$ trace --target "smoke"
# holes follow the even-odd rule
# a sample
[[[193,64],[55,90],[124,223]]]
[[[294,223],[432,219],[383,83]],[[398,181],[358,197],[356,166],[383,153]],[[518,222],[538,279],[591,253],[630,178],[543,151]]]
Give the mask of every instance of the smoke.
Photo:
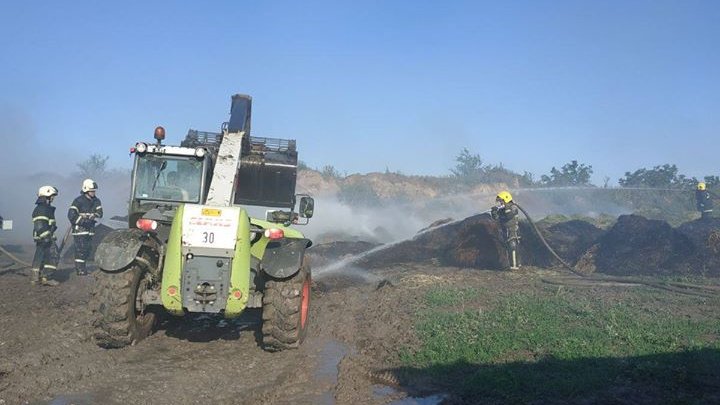
[[[38,133],[29,114],[23,111],[4,104],[0,104],[0,137],[3,141],[3,153],[0,159],[0,216],[8,220],[13,220],[13,231],[0,231],[0,243],[33,244],[31,216],[37,196],[37,189],[44,185],[52,185],[59,189],[59,195],[54,202],[58,227],[57,235],[60,239],[69,226],[67,211],[73,199],[79,195],[83,178],[76,165],[88,157],[75,158],[76,153],[67,147],[59,147],[48,142],[48,137]],[[115,169],[109,170],[95,179],[99,185],[98,196],[102,201],[106,219],[113,215],[126,215],[130,180],[129,172]]]
[[[66,175],[54,172],[41,171],[26,175],[8,176],[6,172],[0,179],[3,191],[0,203],[0,214],[3,218],[13,220],[13,230],[0,232],[0,243],[16,243],[21,244],[32,243],[32,224],[31,219],[38,188],[44,185],[52,185],[59,189],[59,194],[53,203],[56,208],[56,216],[58,228],[56,235],[59,240],[70,226],[67,213],[74,198],[80,195],[80,186],[84,178],[79,172],[72,172]],[[114,170],[94,179],[98,184],[97,196],[101,199],[105,217],[99,221],[107,223],[112,215],[126,215],[130,181],[130,174],[124,171]]]
[[[497,192],[503,189],[501,185],[494,188],[430,198],[417,199],[410,202],[384,202],[382,206],[372,207],[351,206],[338,201],[334,196],[323,196],[316,198],[315,215],[302,232],[316,243],[322,243],[339,240],[350,241],[367,241],[381,243],[390,243],[410,238],[436,221],[450,218],[458,220],[487,211],[494,205]],[[558,188],[554,189],[510,189],[516,202],[525,208],[535,220],[551,215],[582,216],[594,218],[602,214],[615,216],[631,213],[633,208],[619,203],[612,198],[613,189],[587,188]]]

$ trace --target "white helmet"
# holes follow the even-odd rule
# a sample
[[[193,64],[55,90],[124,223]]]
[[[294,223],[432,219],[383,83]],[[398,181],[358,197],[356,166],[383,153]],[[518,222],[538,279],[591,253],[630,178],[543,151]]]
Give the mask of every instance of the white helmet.
[[[52,186],[46,185],[48,186],[43,186],[39,188],[38,193],[38,197],[53,197],[58,195],[58,189],[53,186]]]
[[[90,179],[85,179],[82,184],[81,192],[85,193],[91,191],[96,191],[98,187],[96,182],[94,180]]]

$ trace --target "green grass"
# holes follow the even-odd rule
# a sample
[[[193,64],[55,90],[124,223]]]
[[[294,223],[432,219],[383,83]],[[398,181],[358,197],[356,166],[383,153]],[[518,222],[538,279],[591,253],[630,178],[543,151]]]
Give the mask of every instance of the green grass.
[[[707,380],[708,372],[712,377],[712,384],[720,384],[717,370],[720,365],[720,324],[718,311],[692,311],[693,307],[713,306],[717,309],[719,303],[639,289],[622,298],[602,297],[585,290],[558,293],[551,289],[516,293],[499,298],[486,311],[468,304],[479,294],[477,290],[432,289],[425,296],[426,307],[419,312],[415,332],[422,343],[421,347],[403,349],[400,355],[405,375],[428,376],[438,385],[464,398],[493,398],[500,401],[524,402],[539,398],[552,399],[583,398],[597,396],[611,401],[608,387],[652,387],[651,392],[688,399],[706,398],[703,390],[698,394],[691,383]]]

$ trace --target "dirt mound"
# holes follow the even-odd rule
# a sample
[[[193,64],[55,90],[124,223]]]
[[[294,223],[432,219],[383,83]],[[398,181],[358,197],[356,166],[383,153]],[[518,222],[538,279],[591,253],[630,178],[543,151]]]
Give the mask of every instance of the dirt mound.
[[[597,272],[616,275],[720,275],[720,219],[688,222],[677,229],[660,220],[652,220],[636,215],[622,215],[607,232],[586,221],[577,219],[561,222],[540,222],[539,227],[548,243],[564,260],[584,273]],[[430,261],[437,265],[482,269],[504,269],[510,267],[498,223],[485,214],[479,214],[457,222],[437,221],[410,240],[387,245],[356,261],[357,265],[366,268],[378,268],[407,263],[420,263]],[[523,266],[550,267],[559,265],[527,222],[520,221],[521,242],[519,255]],[[321,264],[369,250],[379,246],[366,242],[339,242],[319,246],[314,252]]]
[[[692,256],[688,258],[691,266],[697,273],[704,275],[720,275],[720,218],[711,218],[706,220],[701,219],[685,223],[679,226],[677,230],[689,239],[694,244],[694,250]]]
[[[356,261],[359,266],[370,268],[384,267],[404,263],[414,263],[430,261],[447,266],[463,267],[481,269],[501,269],[508,268],[509,264],[499,225],[487,214],[480,214],[455,222],[444,220],[436,221],[412,239],[389,245],[370,254],[366,257]],[[543,230],[544,236],[562,257],[572,263],[576,262],[588,248],[592,246],[604,232],[588,222],[577,220],[565,222],[551,225]],[[521,221],[520,232],[522,239],[519,253],[523,264],[544,267],[556,265],[550,254],[527,222]],[[325,258],[327,249],[323,248],[316,251],[324,263],[329,260]]]
[[[504,249],[499,239],[499,232],[497,223],[490,218],[488,214],[480,214],[465,219],[459,222],[447,223],[428,230],[419,234],[412,239],[389,245],[384,249],[379,250],[365,258],[357,261],[358,265],[368,268],[374,268],[413,262],[422,262],[430,260],[450,266],[481,268],[503,268],[501,261],[505,255],[501,253]]]
[[[586,221],[575,219],[557,223],[540,223],[538,226],[547,242],[559,256],[569,264],[575,265],[588,249],[594,245],[605,232],[596,226]],[[558,264],[528,223],[520,222],[520,232],[522,237],[521,246],[521,257],[524,263],[542,267],[549,267]]]
[[[594,262],[597,271],[608,274],[625,275],[634,275],[639,274],[650,275],[685,274],[689,272],[689,259],[694,253],[695,247],[691,240],[683,233],[673,228],[666,222],[659,220],[652,220],[636,215],[624,215],[619,217],[617,223],[600,239]]]

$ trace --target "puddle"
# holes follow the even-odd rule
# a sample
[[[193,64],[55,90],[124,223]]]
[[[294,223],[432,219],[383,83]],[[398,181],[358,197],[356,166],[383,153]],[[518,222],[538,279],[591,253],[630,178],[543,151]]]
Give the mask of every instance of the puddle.
[[[315,378],[332,382],[333,386],[337,384],[338,380],[338,366],[343,357],[350,353],[346,345],[334,340],[329,340],[323,347],[319,354],[318,366],[315,372]]]
[[[309,403],[321,405],[333,405],[336,403],[335,398],[335,389],[338,382],[338,376],[339,372],[338,367],[341,360],[351,352],[346,345],[335,340],[328,340],[322,343],[322,347],[317,354],[317,359],[316,366],[313,377],[313,384],[315,385],[316,391],[307,398],[300,401],[302,403]]]
[[[415,397],[409,397],[394,401],[389,404],[391,405],[436,405],[441,403],[446,397],[445,395],[441,394],[438,394],[430,396],[417,398]]]
[[[441,403],[447,396],[444,394],[436,394],[425,397],[406,397],[391,401],[389,404],[394,405],[436,405]],[[381,399],[385,397],[392,397],[400,394],[400,391],[388,386],[380,385],[373,385],[373,397],[377,399]]]

